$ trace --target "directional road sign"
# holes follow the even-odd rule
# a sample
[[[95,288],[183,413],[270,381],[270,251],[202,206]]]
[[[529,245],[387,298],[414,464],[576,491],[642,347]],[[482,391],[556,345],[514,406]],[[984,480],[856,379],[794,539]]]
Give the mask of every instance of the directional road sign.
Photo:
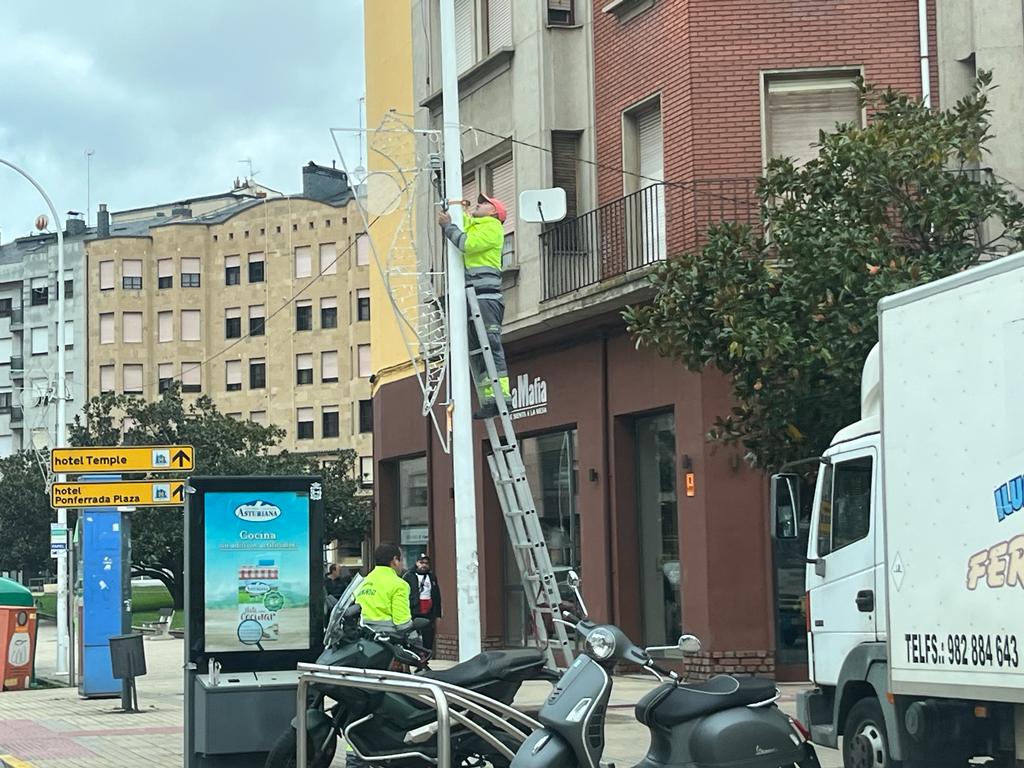
[[[58,508],[114,507],[121,506],[183,506],[185,497],[185,481],[176,480],[172,481],[131,481],[109,482],[54,482],[51,488],[51,507]]]
[[[55,448],[51,450],[51,470],[56,473],[80,473],[107,470],[154,472],[190,471],[194,468],[194,448],[190,446],[133,446],[131,447],[101,447]]]

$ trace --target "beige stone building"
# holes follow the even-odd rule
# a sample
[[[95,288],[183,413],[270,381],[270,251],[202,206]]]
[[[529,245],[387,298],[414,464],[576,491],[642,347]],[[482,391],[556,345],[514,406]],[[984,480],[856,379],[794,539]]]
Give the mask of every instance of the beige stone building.
[[[174,380],[180,380],[185,396],[209,395],[222,412],[260,423],[277,425],[287,430],[283,448],[313,455],[350,447],[361,457],[359,471],[371,478],[371,442],[369,249],[347,175],[340,171],[311,164],[303,169],[303,194],[229,200],[224,207],[196,215],[186,200],[170,208],[155,206],[149,216],[120,217],[100,208],[96,238],[87,243],[88,394],[114,391],[154,398]]]

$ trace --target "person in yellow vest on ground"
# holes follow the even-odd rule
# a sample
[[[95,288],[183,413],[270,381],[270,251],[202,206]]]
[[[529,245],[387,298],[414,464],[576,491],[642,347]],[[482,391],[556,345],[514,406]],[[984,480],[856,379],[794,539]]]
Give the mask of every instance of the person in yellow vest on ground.
[[[363,581],[356,593],[355,600],[361,607],[362,620],[367,627],[375,630],[387,632],[404,632],[412,628],[412,620],[410,604],[410,585],[401,577],[404,571],[401,550],[397,545],[390,543],[383,543],[374,550],[374,568]]]
[[[476,205],[470,208],[465,219],[465,232],[452,223],[450,215],[442,210],[437,219],[445,235],[464,255],[466,287],[473,287],[479,300],[480,311],[502,391],[508,404],[510,393],[507,365],[501,339],[501,330],[505,307],[501,287],[502,256],[506,207],[499,199],[480,194]],[[473,414],[474,419],[492,418],[498,415],[493,388],[482,356],[472,356],[471,366],[480,402],[480,409]],[[479,347],[474,325],[469,323],[470,349]]]

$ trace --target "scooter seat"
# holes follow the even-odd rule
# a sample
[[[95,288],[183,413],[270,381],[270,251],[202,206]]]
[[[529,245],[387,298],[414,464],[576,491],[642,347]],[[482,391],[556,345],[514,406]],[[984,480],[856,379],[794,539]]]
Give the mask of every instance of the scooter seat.
[[[507,681],[520,681],[528,678],[545,664],[544,654],[540,650],[525,649],[506,651],[485,651],[462,663],[448,669],[427,671],[422,676],[466,688],[498,680]]]
[[[774,681],[757,678],[736,678],[722,674],[702,683],[687,685],[666,684],[658,687],[641,699],[636,706],[636,718],[642,723],[649,726],[656,725],[667,728],[724,710],[770,701],[777,695]]]

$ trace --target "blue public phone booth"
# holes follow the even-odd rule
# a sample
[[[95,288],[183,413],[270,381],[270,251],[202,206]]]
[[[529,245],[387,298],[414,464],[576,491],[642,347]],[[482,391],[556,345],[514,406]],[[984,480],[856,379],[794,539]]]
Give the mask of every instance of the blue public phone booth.
[[[113,508],[81,509],[76,529],[76,557],[78,572],[76,588],[76,607],[78,623],[79,669],[79,695],[89,698],[121,696],[123,683],[112,675],[109,637],[125,634],[131,630],[130,539],[130,516]]]

